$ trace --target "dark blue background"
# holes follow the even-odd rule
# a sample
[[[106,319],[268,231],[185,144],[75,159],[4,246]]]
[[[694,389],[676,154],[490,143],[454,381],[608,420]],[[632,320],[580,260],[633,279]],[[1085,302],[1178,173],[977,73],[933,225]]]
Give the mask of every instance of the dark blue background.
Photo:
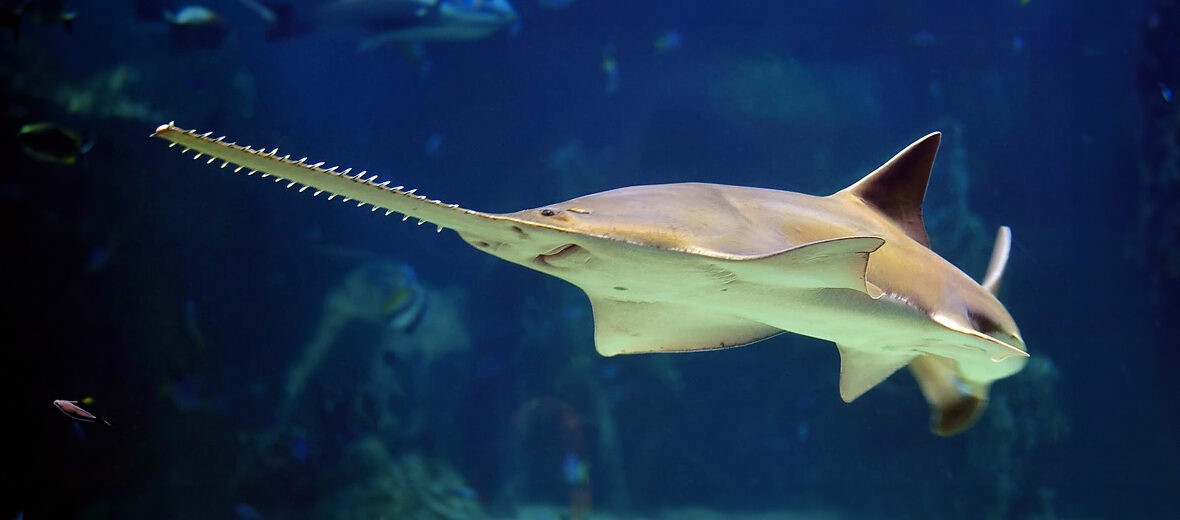
[[[476,42],[427,44],[428,74],[394,46],[360,54],[348,35],[319,34],[267,42],[255,18],[233,0],[206,1],[227,19],[231,35],[216,52],[170,48],[164,23],[135,17],[128,2],[73,3],[80,13],[73,34],[30,24],[18,44],[0,43],[9,108],[4,133],[35,119],[56,119],[92,137],[96,146],[75,169],[35,163],[6,143],[5,333],[10,405],[6,469],[22,483],[8,489],[3,514],[79,514],[101,501],[126,516],[230,515],[241,494],[225,488],[219,470],[241,456],[232,437],[265,428],[273,412],[275,389],[320,312],[322,295],[351,267],[314,254],[307,237],[412,264],[426,284],[468,290],[468,327],[475,349],[438,370],[437,392],[458,403],[434,439],[403,447],[447,458],[489,503],[511,473],[512,411],[532,397],[557,394],[582,414],[591,444],[598,441],[589,398],[555,380],[569,359],[584,355],[604,376],[590,386],[612,394],[630,501],[612,505],[646,511],[685,504],[737,510],[777,507],[829,508],[879,517],[980,518],[994,507],[998,474],[1017,475],[1006,516],[1040,515],[1044,488],[1060,517],[1164,517],[1177,506],[1175,346],[1152,339],[1158,323],[1144,261],[1139,156],[1145,129],[1135,75],[1151,10],[1141,2],[1090,4],[1046,0],[960,3],[915,1],[578,1],[558,12],[518,0],[522,26]],[[841,189],[929,130],[947,131],[933,177],[927,213],[946,211],[951,147],[965,151],[969,207],[988,229],[1009,224],[1016,241],[1001,297],[1020,325],[1031,354],[1053,360],[1056,425],[1033,424],[1039,435],[1021,448],[996,448],[987,422],[956,438],[936,438],[926,431],[926,408],[908,375],[900,374],[849,406],[837,399],[837,353],[827,343],[786,336],[743,349],[679,356],[667,361],[684,384],[674,389],[653,381],[650,360],[596,358],[584,298],[555,280],[479,254],[454,237],[228,174],[182,158],[146,135],[165,121],[370,172],[470,208],[504,213],[623,185],[691,181],[749,185],[820,194]],[[719,85],[742,84],[740,63],[786,63],[802,82],[780,96],[819,96],[820,104],[795,103],[796,118],[740,111]],[[56,92],[119,66],[132,68],[139,78],[122,94],[152,108],[144,118],[70,111]],[[155,395],[161,382],[199,373],[233,404],[199,419],[181,416]],[[94,430],[81,443],[48,403],[65,395],[100,395],[118,429]],[[553,151],[576,139],[594,163],[591,172],[560,172],[546,164]],[[213,349],[195,353],[185,342],[183,308],[194,301]],[[987,252],[941,249],[938,229],[932,229],[933,248],[973,275],[981,274]],[[532,475],[525,499],[561,502],[563,487]],[[619,62],[619,91],[605,93],[602,60],[607,48]],[[671,29],[684,38],[681,48],[658,54],[651,41]],[[96,248],[112,253],[109,265],[95,275],[82,267]],[[548,330],[546,352],[518,343],[534,328]],[[1022,396],[1016,377],[994,385],[995,395]],[[437,155],[425,151],[432,134],[443,136]],[[546,465],[545,445],[523,451]]]

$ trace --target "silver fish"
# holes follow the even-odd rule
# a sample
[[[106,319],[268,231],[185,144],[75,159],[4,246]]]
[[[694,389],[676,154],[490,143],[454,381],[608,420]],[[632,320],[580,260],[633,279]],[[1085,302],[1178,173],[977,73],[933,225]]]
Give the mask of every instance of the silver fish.
[[[255,0],[238,0],[264,21],[268,39],[278,39],[312,32],[327,31],[362,37],[361,49],[372,49],[383,43],[423,41],[464,41],[481,39],[517,21],[518,15],[508,0],[334,0],[308,12],[297,12],[288,6],[271,5]]]
[[[77,405],[78,401],[56,400],[52,402],[62,413],[75,420],[83,422],[94,422],[99,419],[108,426],[111,424],[105,419],[101,419]]]

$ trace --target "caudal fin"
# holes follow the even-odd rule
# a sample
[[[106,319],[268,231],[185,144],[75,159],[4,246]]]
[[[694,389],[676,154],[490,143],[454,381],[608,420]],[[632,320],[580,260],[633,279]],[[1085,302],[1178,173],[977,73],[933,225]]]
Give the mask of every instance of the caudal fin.
[[[937,435],[948,436],[962,432],[973,425],[985,409],[988,399],[988,384],[966,381],[960,377],[953,360],[933,355],[923,355],[913,359],[908,365],[931,409],[931,431]]]

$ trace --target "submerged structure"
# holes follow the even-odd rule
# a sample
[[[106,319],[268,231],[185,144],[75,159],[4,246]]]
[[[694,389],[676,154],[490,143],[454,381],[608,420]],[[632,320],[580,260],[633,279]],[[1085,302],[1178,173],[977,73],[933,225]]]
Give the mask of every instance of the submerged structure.
[[[152,134],[225,168],[271,177],[287,186],[383,211],[456,231],[467,243],[489,254],[568,281],[585,291],[593,306],[596,348],[601,355],[709,350],[746,345],[787,331],[836,342],[841,355],[840,394],[849,402],[908,364],[932,410],[932,429],[939,434],[954,434],[972,425],[986,405],[990,383],[1022,370],[1028,355],[1016,323],[995,296],[1009,254],[1010,232],[1001,227],[987,274],[979,284],[930,249],[920,210],[941,134],[933,133],[919,140],[854,185],[826,197],[760,188],[694,183],[626,187],[509,214],[484,213],[430,199],[375,177],[279,155],[278,150],[254,149],[166,124]]]

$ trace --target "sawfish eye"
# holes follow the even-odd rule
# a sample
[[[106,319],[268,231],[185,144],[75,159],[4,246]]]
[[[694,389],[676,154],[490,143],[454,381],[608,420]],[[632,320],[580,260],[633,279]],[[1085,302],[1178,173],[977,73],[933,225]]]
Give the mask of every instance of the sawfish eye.
[[[552,209],[546,208],[539,211],[542,216],[551,217],[555,215],[556,215],[556,211]]]

